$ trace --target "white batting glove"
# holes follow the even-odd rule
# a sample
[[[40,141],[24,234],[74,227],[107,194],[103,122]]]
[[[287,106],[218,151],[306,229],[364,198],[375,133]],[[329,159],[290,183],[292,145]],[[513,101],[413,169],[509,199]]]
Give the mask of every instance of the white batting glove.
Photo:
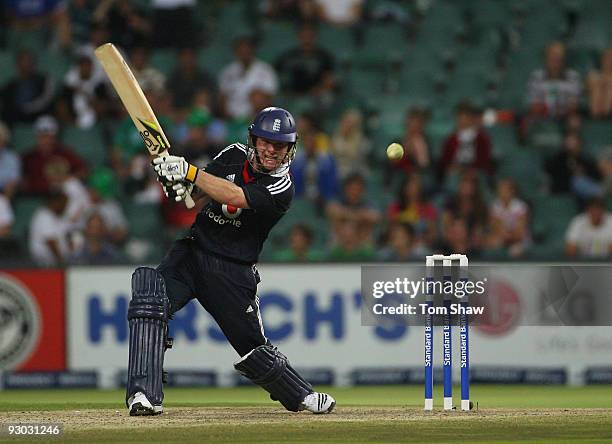
[[[158,157],[153,160],[154,168],[159,177],[163,180],[168,180],[174,182],[186,181],[194,184],[199,171],[197,167],[187,162],[184,157],[168,155],[162,157]]]
[[[191,194],[194,188],[194,184],[186,182],[178,182],[162,181],[160,180],[166,197],[177,202],[185,201],[186,196]]]

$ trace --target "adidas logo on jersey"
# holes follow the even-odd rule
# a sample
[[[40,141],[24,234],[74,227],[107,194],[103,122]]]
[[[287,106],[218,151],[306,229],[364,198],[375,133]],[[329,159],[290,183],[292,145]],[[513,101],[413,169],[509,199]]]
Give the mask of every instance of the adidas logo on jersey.
[[[232,182],[234,182],[235,178],[235,174],[230,174],[226,176],[226,179]]]
[[[250,313],[253,312],[253,308],[250,304],[246,310],[246,313]]]

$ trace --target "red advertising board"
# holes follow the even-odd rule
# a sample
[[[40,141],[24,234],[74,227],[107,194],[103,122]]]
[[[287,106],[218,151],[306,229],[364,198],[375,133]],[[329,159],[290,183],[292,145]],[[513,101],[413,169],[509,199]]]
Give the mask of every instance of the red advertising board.
[[[66,369],[65,328],[65,293],[64,274],[63,270],[0,270],[0,369],[19,371],[61,371]]]

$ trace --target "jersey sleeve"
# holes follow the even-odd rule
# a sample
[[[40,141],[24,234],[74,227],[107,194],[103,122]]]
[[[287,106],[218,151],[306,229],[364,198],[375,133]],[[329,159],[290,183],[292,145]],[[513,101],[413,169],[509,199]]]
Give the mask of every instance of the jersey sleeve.
[[[269,185],[257,183],[249,183],[242,186],[246,200],[250,208],[257,211],[275,213],[281,214],[286,212],[289,208],[294,194],[294,187],[288,175]]]
[[[228,165],[237,164],[241,164],[246,158],[246,149],[243,144],[236,143],[228,146],[218,153],[208,165],[203,169],[208,173],[218,177],[224,177],[224,172]]]

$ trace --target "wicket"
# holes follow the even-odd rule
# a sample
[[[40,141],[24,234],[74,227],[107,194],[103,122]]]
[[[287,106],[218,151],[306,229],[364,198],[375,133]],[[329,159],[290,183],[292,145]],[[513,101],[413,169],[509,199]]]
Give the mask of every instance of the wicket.
[[[444,317],[442,329],[443,381],[444,398],[443,402],[444,410],[453,410],[452,351],[452,324],[450,314],[447,313]],[[468,315],[463,312],[459,316],[460,358],[461,398],[461,411],[470,411],[469,378],[469,336]],[[433,314],[427,314],[425,321],[425,399],[424,410],[433,410],[433,400],[434,330]],[[442,263],[444,281],[452,281],[452,272],[453,262],[459,262],[459,279],[467,280],[468,259],[466,255],[458,254],[445,255],[438,254],[426,256],[427,283],[435,280],[436,263]],[[435,304],[432,292],[426,291],[426,302],[428,309]],[[467,294],[459,303],[466,309],[469,304]],[[449,296],[445,295],[444,305],[448,310],[452,301]]]

